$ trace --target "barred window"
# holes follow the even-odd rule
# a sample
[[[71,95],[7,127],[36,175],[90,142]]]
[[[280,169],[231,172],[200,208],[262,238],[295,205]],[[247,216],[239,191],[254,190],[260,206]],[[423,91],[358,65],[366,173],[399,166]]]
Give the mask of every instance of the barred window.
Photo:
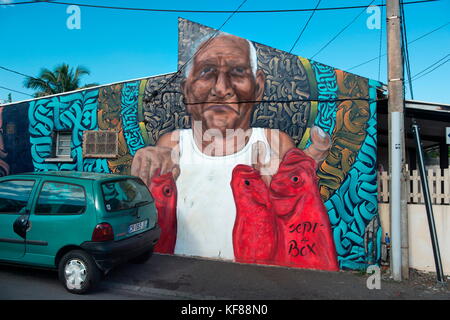
[[[118,133],[115,131],[85,131],[83,134],[83,157],[100,158],[116,158],[118,154]]]
[[[55,157],[60,158],[58,157],[66,158],[70,158],[71,154],[71,142],[72,138],[71,136],[71,132],[57,132],[56,140]]]

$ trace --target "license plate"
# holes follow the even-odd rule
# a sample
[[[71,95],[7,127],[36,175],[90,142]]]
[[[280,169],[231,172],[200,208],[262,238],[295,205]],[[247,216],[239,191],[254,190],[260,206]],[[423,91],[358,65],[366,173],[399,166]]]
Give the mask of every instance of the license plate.
[[[128,233],[133,233],[142,230],[146,228],[148,224],[148,220],[146,220],[130,225],[129,225],[128,229]]]

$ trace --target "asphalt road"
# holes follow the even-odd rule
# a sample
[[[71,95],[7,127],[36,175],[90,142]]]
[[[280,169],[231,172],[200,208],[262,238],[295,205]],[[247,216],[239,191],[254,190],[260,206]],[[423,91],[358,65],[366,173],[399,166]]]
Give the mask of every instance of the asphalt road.
[[[153,292],[139,292],[132,290],[127,290],[127,287],[121,286],[115,286],[112,282],[104,281],[88,295],[78,295],[67,292],[59,281],[57,272],[53,271],[12,266],[0,265],[0,300],[83,300],[87,299],[92,300],[165,300],[176,299],[172,296]]]
[[[178,256],[154,254],[152,258],[144,264],[124,264],[112,270],[103,280],[95,290],[87,295],[75,295],[68,293],[60,283],[56,272],[22,267],[0,265],[0,300],[18,300],[16,299],[39,300],[165,300],[331,300],[445,300],[450,301],[450,289],[437,288],[432,284],[422,285],[412,281],[406,281],[399,283],[386,279],[381,280],[379,289],[370,289],[368,286],[369,274],[348,271],[330,272],[271,266],[261,266]]]

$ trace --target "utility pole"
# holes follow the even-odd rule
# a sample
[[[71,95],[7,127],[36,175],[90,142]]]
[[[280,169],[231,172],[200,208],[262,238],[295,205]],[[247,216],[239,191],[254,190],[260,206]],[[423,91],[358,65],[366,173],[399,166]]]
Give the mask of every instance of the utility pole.
[[[388,63],[388,109],[389,131],[389,143],[390,197],[391,239],[391,273],[395,281],[402,281],[402,275],[402,232],[402,216],[405,218],[404,210],[406,206],[404,173],[405,165],[404,112],[404,81],[403,60],[401,44],[401,31],[400,0],[386,0],[386,6]]]

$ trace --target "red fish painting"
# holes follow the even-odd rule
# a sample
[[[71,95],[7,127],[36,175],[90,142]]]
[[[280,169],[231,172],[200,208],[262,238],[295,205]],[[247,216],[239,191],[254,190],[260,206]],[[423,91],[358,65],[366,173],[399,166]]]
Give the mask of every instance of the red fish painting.
[[[298,148],[293,148],[285,154],[277,172],[272,178],[269,192],[272,209],[277,221],[278,242],[275,259],[277,264],[287,266],[334,271],[339,271],[334,241],[327,212],[319,193],[315,161]]]
[[[277,241],[275,217],[271,211],[268,188],[261,178],[260,173],[252,167],[245,165],[238,165],[233,170],[232,175],[231,186],[236,206],[236,218],[233,230],[233,248],[236,262],[249,263],[257,263],[264,264],[273,261],[275,253]]]
[[[176,242],[177,228],[176,208],[177,200],[177,189],[171,172],[161,175],[158,172],[151,178],[150,191],[154,199],[158,214],[158,223],[161,229],[161,233],[160,238],[154,248],[154,251],[160,253],[166,253],[173,254]]]

